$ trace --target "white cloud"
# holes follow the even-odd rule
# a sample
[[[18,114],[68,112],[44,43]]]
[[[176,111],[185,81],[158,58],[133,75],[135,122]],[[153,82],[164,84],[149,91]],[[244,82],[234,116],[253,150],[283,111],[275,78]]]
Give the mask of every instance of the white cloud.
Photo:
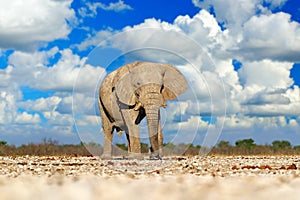
[[[126,4],[121,0],[117,1],[119,2],[112,3],[112,1],[108,6],[100,3],[98,3],[97,7],[99,7],[103,9],[104,10],[112,10],[118,12],[124,10],[131,10],[132,8],[132,7]]]
[[[21,100],[22,95],[20,89],[19,89],[17,84],[13,83],[12,83],[5,87],[1,88],[0,95],[0,124],[7,124],[11,123],[16,116],[17,114],[17,107],[16,102],[20,100]]]
[[[282,7],[287,1],[288,0],[265,0],[263,1],[269,4],[270,4],[270,8],[273,9]]]
[[[10,80],[12,70],[13,72],[13,68],[12,66],[8,66],[4,69],[0,69],[0,87],[8,87],[10,82],[9,82]]]
[[[114,33],[118,33],[110,28],[106,29],[108,30],[102,30],[96,33],[94,34],[96,35],[91,35],[81,43],[77,45],[75,45],[80,51],[88,49],[92,47],[98,46],[97,45],[101,42],[107,40],[107,38],[111,37]]]
[[[225,121],[224,128],[226,129],[230,129],[247,128],[251,128],[254,124],[253,120],[255,120],[255,118],[244,117],[242,116],[238,116],[234,114],[229,116],[228,116]]]
[[[47,112],[43,112],[43,116],[47,119],[47,124],[49,127],[53,126],[64,127],[68,129],[70,129],[72,126],[74,122],[72,115],[68,114],[60,114],[59,112],[55,111],[45,111]]]
[[[262,88],[276,89],[281,88],[286,88],[292,85],[293,81],[290,77],[290,71],[293,67],[293,63],[283,62],[279,62],[268,60],[261,60],[263,61],[248,62],[244,62],[242,68],[238,71],[239,75],[241,81],[245,87],[256,85]]]
[[[194,5],[205,9],[208,10],[212,7],[216,13],[216,17],[219,22],[221,22],[225,23],[228,28],[232,28],[236,26],[240,26],[242,24],[255,14],[255,13],[259,8],[258,6],[261,0],[254,0],[250,1],[244,0],[234,0],[220,1],[216,0],[206,1],[193,0]]]
[[[273,9],[281,6],[288,0],[250,0],[252,1],[244,0],[230,0],[224,1],[214,0],[206,1],[196,0],[192,0],[195,6],[208,10],[213,7],[215,14],[216,12],[216,17],[219,22],[223,22],[229,28],[234,28],[240,26],[247,21],[253,16],[257,13],[267,13],[271,12],[269,9],[263,6],[263,3],[267,3],[271,9]]]
[[[295,103],[300,103],[300,90],[299,86],[295,85],[294,84],[293,88],[288,88],[288,89],[285,93],[284,95],[283,93],[284,96],[289,98],[290,100],[290,102]]]
[[[71,22],[75,20],[75,12],[70,8],[71,0],[53,1],[55,0],[29,0],[25,1],[21,0],[11,0],[9,1],[0,1],[0,48],[8,49],[31,50],[35,48],[41,42],[47,42],[62,38],[67,38],[67,35],[70,33],[71,29],[67,22]]]
[[[268,116],[296,116],[300,115],[300,110],[299,112],[300,104],[300,103],[295,103],[297,104],[281,105],[283,104],[278,105],[274,104],[256,105],[249,105],[247,111],[248,109],[248,113],[246,112],[245,111],[246,116],[247,114],[251,116],[263,116],[261,117]]]
[[[100,122],[100,118],[99,116],[95,116],[87,115],[85,116],[81,119],[77,121],[76,125],[79,126],[88,126],[86,127],[91,126],[99,126],[99,130],[101,126]]]
[[[100,76],[104,71],[101,67],[94,67],[90,65],[83,65],[86,60],[85,58],[81,58],[77,55],[72,53],[70,49],[59,50],[55,47],[48,51],[32,52],[34,53],[16,51],[11,55],[9,59],[9,63],[14,67],[10,73],[11,79],[19,84],[23,86],[28,86],[36,89],[45,90],[72,91],[75,83],[76,83],[76,90],[86,90],[90,88],[94,89],[97,84],[99,80]],[[56,54],[60,54],[60,59],[54,64],[50,68],[46,65],[50,62],[49,61]]]
[[[191,18],[188,15],[184,16],[179,16],[174,20],[174,24],[180,28],[183,32],[187,33],[190,37],[197,38],[197,41],[202,44],[208,44],[213,42],[214,39],[215,41],[221,32],[222,32],[215,18],[210,13],[205,10],[201,10],[200,12]],[[204,36],[210,39],[210,41],[206,41],[203,37]]]
[[[285,128],[296,128],[300,127],[296,120],[293,119],[289,120],[284,116],[275,116],[253,117],[238,115],[231,115],[226,118],[224,126],[224,131],[237,130],[253,129],[254,127],[257,129],[263,130],[267,130]]]
[[[83,65],[86,59],[74,54],[68,49],[60,50],[56,47],[48,51],[32,52],[28,52],[14,51],[9,58],[9,65],[4,69],[0,69],[0,74],[1,80],[5,80],[7,83],[1,83],[0,102],[0,120],[1,128],[13,124],[16,129],[20,129],[23,125],[24,132],[37,133],[41,130],[47,128],[47,132],[55,132],[55,134],[71,134],[73,130],[74,119],[72,115],[72,97],[73,87],[75,84],[74,97],[76,100],[80,95],[80,105],[74,109],[75,114],[83,110],[85,114],[96,115],[95,104],[96,100],[95,95],[99,80],[105,69],[98,67],[94,67],[90,65]],[[40,98],[31,100],[23,99],[21,87],[30,87],[35,90],[47,91],[48,90],[55,91],[54,94],[46,98]],[[59,59],[49,67],[50,60],[55,57]],[[90,91],[94,91],[92,97],[87,95]],[[87,119],[85,123],[92,122],[91,119]]]
[[[81,17],[96,17],[98,13],[97,10],[100,9],[107,11],[122,12],[120,11],[130,10],[134,9],[129,5],[125,4],[122,0],[118,0],[120,1],[113,3],[109,3],[109,5],[105,5],[104,3],[98,2],[91,3],[89,2],[86,3],[86,7],[81,7],[78,11]]]
[[[30,114],[26,112],[22,112],[22,113],[16,115],[16,118],[14,120],[15,123],[20,124],[36,124],[40,122],[41,120],[39,115],[35,113],[36,114]]]
[[[193,3],[197,6],[208,10],[213,8],[216,17],[216,21],[223,24],[226,28],[222,36],[218,35],[218,45],[214,44],[224,52],[214,53],[214,56],[222,57],[227,56],[235,57],[239,56],[244,60],[259,60],[268,59],[293,62],[299,62],[300,42],[300,25],[298,22],[292,21],[290,15],[282,12],[272,13],[272,9],[279,8],[285,4],[286,0],[280,0],[276,1],[270,0],[255,0],[251,1],[243,0],[238,0],[220,1],[216,0],[206,1],[193,0]],[[214,51],[218,49],[213,49]]]
[[[274,60],[279,60],[295,62],[300,62],[300,24],[291,20],[291,15],[284,13],[280,12],[275,14],[256,16],[254,16],[245,23],[242,30],[243,36],[242,40],[237,44],[238,49],[233,51],[234,53],[242,55],[244,59],[259,60],[267,58]]]
[[[52,96],[48,98],[41,98],[34,100],[29,100],[19,103],[18,105],[24,109],[28,110],[29,111],[34,111],[38,112],[51,111],[56,109],[59,104],[62,100],[62,98],[57,96]]]
[[[166,125],[165,129],[168,131],[179,131],[185,133],[190,132],[195,133],[200,130],[206,130],[208,127],[208,122],[201,120],[203,119],[199,116],[192,116],[186,120],[184,120],[180,122],[173,123],[167,124]]]
[[[9,63],[20,70],[25,67],[27,71],[28,68],[37,68],[42,67],[48,64],[49,63],[49,59],[56,55],[57,54],[59,50],[57,47],[54,47],[48,51],[40,51],[30,52],[14,51],[9,57]]]

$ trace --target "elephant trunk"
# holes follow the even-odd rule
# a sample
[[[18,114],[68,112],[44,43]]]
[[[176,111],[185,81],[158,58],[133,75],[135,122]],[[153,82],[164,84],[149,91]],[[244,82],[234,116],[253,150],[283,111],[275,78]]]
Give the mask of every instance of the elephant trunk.
[[[153,105],[149,106],[145,106],[145,110],[147,119],[148,127],[148,131],[150,139],[151,149],[151,153],[157,154],[159,149],[158,136],[159,117],[159,105]]]

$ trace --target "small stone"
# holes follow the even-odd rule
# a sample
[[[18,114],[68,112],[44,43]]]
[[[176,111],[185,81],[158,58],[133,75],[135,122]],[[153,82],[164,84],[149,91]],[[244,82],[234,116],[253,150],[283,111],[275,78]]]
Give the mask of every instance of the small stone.
[[[296,170],[297,168],[295,164],[294,163],[286,168],[289,170]]]
[[[112,165],[113,167],[114,163],[112,161],[108,161],[107,163],[108,165]]]
[[[238,170],[239,169],[235,164],[232,168],[232,170]]]

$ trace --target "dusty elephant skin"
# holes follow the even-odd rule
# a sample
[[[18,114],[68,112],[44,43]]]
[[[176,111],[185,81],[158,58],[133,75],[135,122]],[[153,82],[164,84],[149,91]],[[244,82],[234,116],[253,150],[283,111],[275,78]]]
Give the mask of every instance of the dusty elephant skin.
[[[99,101],[98,101],[104,134],[104,145],[103,158],[110,158],[112,151],[112,141],[114,129],[120,134],[125,131],[128,143],[128,148],[129,158],[137,158],[141,156],[140,135],[139,124],[145,116],[147,119],[149,136],[151,147],[151,158],[160,158],[162,151],[163,138],[160,117],[160,107],[166,107],[166,101],[175,99],[187,89],[188,85],[184,76],[174,67],[168,64],[164,64],[144,62],[136,62],[123,66],[109,74],[103,81],[100,87],[99,94]]]

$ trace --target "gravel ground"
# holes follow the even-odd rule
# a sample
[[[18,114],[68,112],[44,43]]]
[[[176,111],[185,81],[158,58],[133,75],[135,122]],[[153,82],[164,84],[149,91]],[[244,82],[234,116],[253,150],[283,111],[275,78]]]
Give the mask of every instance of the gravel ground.
[[[26,156],[22,157],[0,157],[0,199],[108,199],[178,199],[268,199],[276,200],[289,199],[300,199],[300,156],[242,156],[172,157],[167,157],[162,160],[124,160],[120,159],[102,160],[95,157],[45,157]]]

